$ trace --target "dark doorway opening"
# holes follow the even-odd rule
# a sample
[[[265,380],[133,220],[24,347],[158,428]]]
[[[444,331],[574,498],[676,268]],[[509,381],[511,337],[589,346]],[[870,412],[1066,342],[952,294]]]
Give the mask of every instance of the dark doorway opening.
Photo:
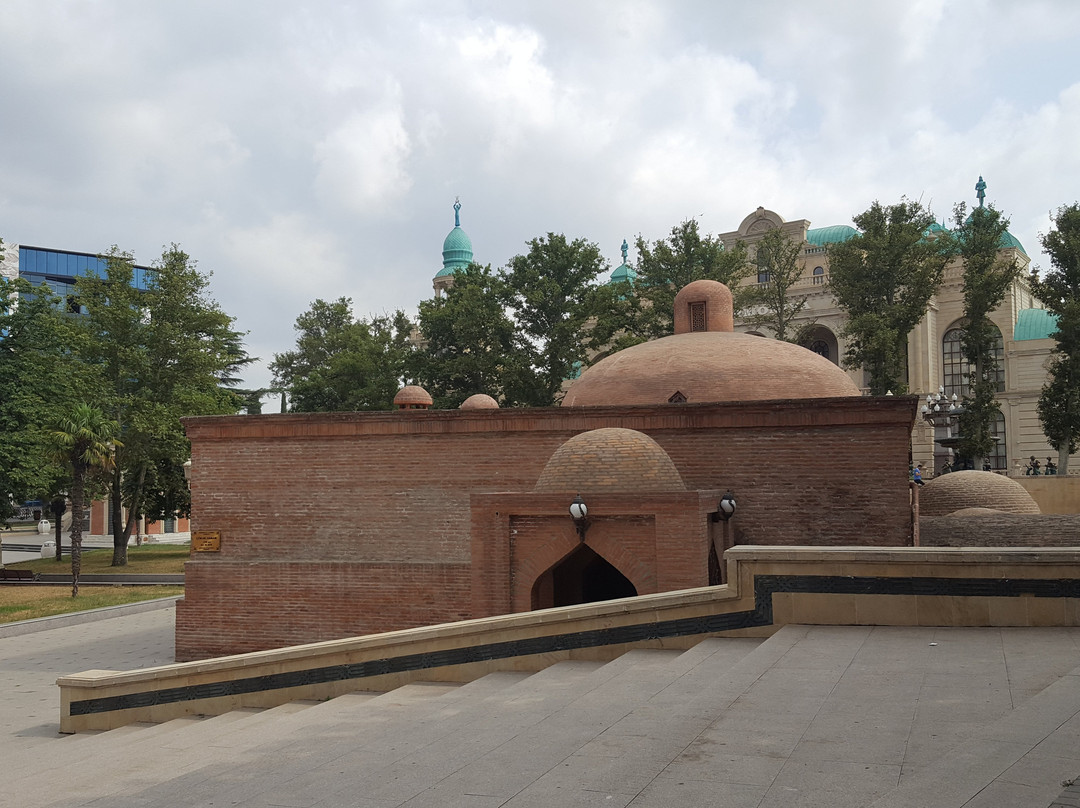
[[[609,562],[586,545],[581,545],[538,578],[532,589],[532,609],[538,609],[594,602],[634,596],[638,594],[633,584]]]

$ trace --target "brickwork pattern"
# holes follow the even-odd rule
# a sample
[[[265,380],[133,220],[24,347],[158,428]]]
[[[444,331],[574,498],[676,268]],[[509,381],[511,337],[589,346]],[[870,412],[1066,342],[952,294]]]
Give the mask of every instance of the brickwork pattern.
[[[578,541],[566,510],[573,493],[533,494],[543,468],[558,448],[580,432],[610,427],[633,428],[650,436],[669,455],[689,491],[648,495],[632,481],[628,492],[590,497],[590,515],[598,520],[588,539],[642,591],[707,584],[707,510],[715,510],[716,494],[699,506],[697,491],[734,491],[740,507],[732,526],[737,543],[905,546],[912,540],[907,481],[908,438],[915,411],[915,399],[860,400],[479,411],[410,411],[196,418],[185,422],[192,444],[193,529],[221,531],[221,553],[198,555],[189,566],[185,598],[177,613],[177,654],[184,659],[504,612],[530,589],[535,577],[563,557],[553,550],[522,551],[528,541],[543,547],[544,520],[531,521],[516,552],[511,545],[510,516],[555,517],[548,543]],[[518,498],[516,512],[497,503],[498,497]],[[652,519],[652,544],[643,540],[645,519]],[[614,510],[602,506],[604,496],[620,502]]]
[[[965,516],[920,517],[920,546],[933,547],[1080,547],[1080,514],[1013,514],[997,512],[972,514]]]
[[[923,486],[919,493],[921,516],[944,516],[959,510],[969,508],[988,508],[1007,513],[1036,514],[1040,512],[1033,498],[1020,484],[1004,476],[990,472],[974,471],[958,471],[936,477]]]
[[[733,310],[733,297],[729,288],[720,282],[709,280],[697,280],[680,289],[674,300],[674,334],[680,334],[700,330],[716,332],[730,332],[734,331]],[[703,329],[695,329],[692,320],[692,307],[696,304],[704,306],[705,323]]]
[[[186,596],[176,604],[176,661],[183,661],[467,619],[470,615],[470,566],[462,564],[354,564],[338,562],[272,561],[248,562],[210,562],[198,558],[186,565]]]
[[[622,428],[602,428],[577,435],[571,438],[554,453],[542,472],[534,490],[538,492],[571,491],[584,492],[622,492],[634,490],[647,492],[680,491],[686,490],[678,471],[663,449],[651,438],[639,431]]]

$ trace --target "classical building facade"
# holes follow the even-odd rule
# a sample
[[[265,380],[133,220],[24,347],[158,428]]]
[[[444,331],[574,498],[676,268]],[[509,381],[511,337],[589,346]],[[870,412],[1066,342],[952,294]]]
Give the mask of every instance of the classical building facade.
[[[1016,261],[1023,271],[991,318],[1000,332],[998,400],[1001,406],[997,426],[999,445],[990,462],[994,470],[1022,476],[1028,458],[1033,455],[1041,460],[1057,454],[1047,445],[1035,409],[1046,375],[1046,363],[1055,342],[1050,337],[1055,328],[1052,316],[1034,299],[1027,278],[1030,260],[1019,240],[1007,233],[1001,244],[1001,257]],[[849,347],[842,333],[845,317],[829,289],[828,245],[849,239],[858,232],[847,224],[812,229],[807,219],[788,221],[773,211],[760,207],[742,220],[738,229],[719,236],[728,247],[742,240],[753,254],[757,242],[771,229],[778,228],[793,241],[803,244],[801,278],[788,292],[807,301],[797,322],[815,324],[805,345],[838,365]],[[957,258],[946,267],[944,282],[929,304],[926,315],[909,336],[907,352],[908,391],[922,397],[942,391],[946,397],[966,392],[968,367],[960,351],[961,322],[963,314],[963,265]],[[938,472],[952,459],[947,451],[935,445],[935,428],[920,417],[912,432],[912,460]],[[865,392],[868,388],[862,370],[847,371],[854,382]],[[767,333],[737,318],[736,330],[771,336]],[[747,284],[765,284],[769,279],[762,274],[748,279]],[[937,428],[937,438],[945,437],[943,426]],[[930,230],[944,229],[935,224]]]

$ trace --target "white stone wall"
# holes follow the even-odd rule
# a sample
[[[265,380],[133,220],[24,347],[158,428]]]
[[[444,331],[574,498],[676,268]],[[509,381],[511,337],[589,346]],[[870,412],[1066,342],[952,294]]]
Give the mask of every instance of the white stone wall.
[[[19,260],[19,244],[10,244],[5,242],[2,246],[3,252],[3,257],[0,261],[0,277],[9,280],[13,280],[17,278],[19,274],[18,264]]]

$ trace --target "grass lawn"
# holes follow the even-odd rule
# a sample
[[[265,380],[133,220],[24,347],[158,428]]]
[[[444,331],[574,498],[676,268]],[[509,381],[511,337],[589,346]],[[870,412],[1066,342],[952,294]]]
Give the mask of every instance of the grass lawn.
[[[92,574],[183,574],[183,567],[190,555],[190,546],[186,544],[179,545],[167,544],[145,544],[140,547],[128,547],[128,564],[123,567],[111,567],[112,549],[100,549],[84,550],[82,556],[81,575]],[[38,573],[70,574],[70,556],[65,554],[59,564],[53,559],[37,559],[4,565],[12,569],[28,569]]]
[[[114,585],[110,586],[80,586],[80,595],[72,599],[69,587],[60,586],[0,585],[0,623],[4,623],[74,612],[183,594],[183,586],[150,586],[138,587]]]

